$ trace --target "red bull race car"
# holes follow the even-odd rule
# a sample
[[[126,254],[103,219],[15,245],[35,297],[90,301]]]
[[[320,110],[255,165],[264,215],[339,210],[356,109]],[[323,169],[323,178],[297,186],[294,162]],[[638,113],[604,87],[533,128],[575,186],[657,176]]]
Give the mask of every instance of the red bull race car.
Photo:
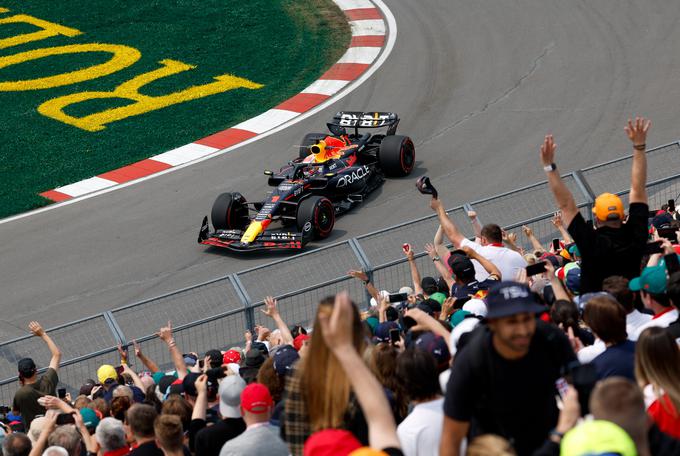
[[[264,170],[272,189],[263,200],[249,201],[237,192],[220,194],[214,202],[210,218],[215,231],[211,231],[207,216],[203,219],[198,238],[199,243],[228,249],[235,252],[273,250],[301,250],[310,240],[328,237],[333,230],[335,218],[362,202],[367,195],[382,185],[386,177],[402,177],[411,174],[415,163],[415,147],[410,137],[395,135],[399,122],[398,114],[385,112],[338,112],[327,125],[329,133],[310,133],[305,136],[299,148],[299,156],[276,172]],[[380,129],[376,132],[364,132],[365,129]]]

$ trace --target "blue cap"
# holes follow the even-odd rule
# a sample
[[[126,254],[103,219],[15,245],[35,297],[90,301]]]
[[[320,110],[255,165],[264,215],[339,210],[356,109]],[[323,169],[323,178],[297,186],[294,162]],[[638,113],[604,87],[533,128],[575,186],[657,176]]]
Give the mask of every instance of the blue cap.
[[[278,348],[277,348],[273,356],[273,366],[278,375],[285,375],[292,370],[295,363],[300,357],[298,353],[292,345],[284,345]]]
[[[487,318],[491,319],[496,318],[506,317],[522,313],[542,313],[546,309],[538,303],[533,294],[527,285],[510,281],[503,281],[491,288],[486,298],[487,305],[488,309]]]
[[[398,323],[391,321],[387,321],[385,322],[379,323],[375,329],[374,334],[374,340],[377,342],[390,342],[390,330],[395,329],[399,329]]]

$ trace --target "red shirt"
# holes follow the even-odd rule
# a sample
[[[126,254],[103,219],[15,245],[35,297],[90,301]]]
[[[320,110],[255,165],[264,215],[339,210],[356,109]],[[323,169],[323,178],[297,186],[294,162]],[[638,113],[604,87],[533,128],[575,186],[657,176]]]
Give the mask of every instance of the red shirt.
[[[680,439],[680,416],[677,411],[672,402],[667,394],[664,394],[663,396],[652,403],[649,407],[647,411],[661,431],[677,439]]]

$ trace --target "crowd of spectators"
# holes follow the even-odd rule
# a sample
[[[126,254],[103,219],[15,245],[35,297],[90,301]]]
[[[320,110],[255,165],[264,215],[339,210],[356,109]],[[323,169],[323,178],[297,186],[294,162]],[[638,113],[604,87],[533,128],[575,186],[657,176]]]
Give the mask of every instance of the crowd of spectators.
[[[32,322],[28,329],[43,340],[52,354],[49,368],[39,376],[34,361],[27,357],[18,362],[20,385],[2,428],[3,455],[291,455],[538,455],[680,455],[680,276],[677,214],[671,204],[650,213],[647,202],[645,142],[650,122],[637,118],[625,127],[634,148],[628,213],[619,197],[603,193],[594,202],[592,226],[583,216],[553,163],[556,149],[552,136],[546,136],[539,155],[558,209],[553,220],[557,239],[544,247],[527,226],[521,230],[531,249],[518,248],[518,236],[492,224],[481,226],[474,212],[468,213],[476,239],[467,239],[447,214],[440,198],[430,199],[440,225],[431,242],[423,246],[438,274],[421,277],[413,246],[403,245],[412,281],[397,290],[380,290],[363,270],[350,271],[372,297],[366,308],[359,308],[345,291],[320,301],[311,327],[289,326],[280,315],[276,299],[267,296],[262,312],[271,319],[272,328],[259,326],[245,333],[245,345],[184,354],[174,339],[171,321],[156,333],[167,347],[174,367],[163,370],[134,343],[134,356],[146,368],[139,373],[130,368],[124,348],[119,347],[120,361],[99,367],[93,379],[85,379],[76,396],[58,390],[61,351],[38,323]]]

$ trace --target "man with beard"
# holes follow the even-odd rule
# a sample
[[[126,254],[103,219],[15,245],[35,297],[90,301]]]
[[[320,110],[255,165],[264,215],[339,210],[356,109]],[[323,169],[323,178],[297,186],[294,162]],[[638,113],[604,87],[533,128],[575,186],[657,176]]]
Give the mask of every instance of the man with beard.
[[[520,455],[530,454],[541,446],[557,423],[558,411],[555,399],[556,391],[555,381],[561,376],[562,368],[577,360],[568,339],[560,329],[536,319],[536,314],[545,311],[525,284],[510,282],[502,282],[492,288],[487,296],[488,324],[478,326],[468,341],[457,353],[446,392],[444,408],[445,416],[439,455],[459,456],[461,442],[466,436],[470,439],[482,434],[497,434],[509,440]]]

